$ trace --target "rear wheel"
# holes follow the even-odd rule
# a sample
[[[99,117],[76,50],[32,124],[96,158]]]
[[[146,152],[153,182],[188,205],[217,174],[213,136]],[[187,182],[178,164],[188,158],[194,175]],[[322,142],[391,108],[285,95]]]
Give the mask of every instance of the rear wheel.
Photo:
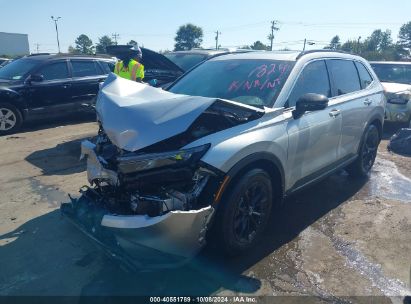
[[[350,164],[347,168],[348,173],[353,176],[357,176],[360,177],[368,175],[374,163],[377,154],[378,146],[380,142],[380,135],[378,130],[376,126],[372,124],[368,126],[363,136],[360,148],[358,157],[354,163]]]
[[[259,240],[265,229],[269,220],[273,201],[273,191],[270,177],[263,169],[253,169],[244,175],[227,194],[224,204],[221,215],[218,220],[218,228],[216,232],[218,236],[220,245],[226,254],[231,255],[237,255],[247,250],[251,247]]]
[[[10,104],[4,103],[0,103],[0,135],[2,135],[14,133],[20,128],[23,120],[22,117],[21,112],[14,106]]]

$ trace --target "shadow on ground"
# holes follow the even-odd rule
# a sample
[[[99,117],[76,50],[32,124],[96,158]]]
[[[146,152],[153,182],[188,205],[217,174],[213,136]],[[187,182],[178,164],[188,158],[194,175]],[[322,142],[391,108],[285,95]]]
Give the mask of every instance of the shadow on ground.
[[[64,115],[58,117],[38,120],[34,121],[30,121],[24,124],[20,132],[29,132],[36,131],[53,128],[64,126],[79,124],[81,123],[94,122],[96,121],[96,117],[95,113],[89,112],[79,112],[76,113]]]
[[[81,142],[86,139],[91,139],[87,137],[61,143],[52,148],[45,149],[36,151],[27,156],[24,160],[41,169],[43,175],[68,175],[82,172],[86,170],[86,162],[84,159],[80,161],[81,146]]]
[[[29,295],[39,294],[46,295],[156,295],[210,295],[221,289],[250,293],[257,291],[261,285],[260,280],[243,275],[247,269],[259,262],[285,244],[296,238],[303,230],[353,196],[362,188],[366,180],[351,180],[343,171],[332,176],[312,187],[286,199],[284,206],[273,215],[272,223],[260,244],[248,253],[236,258],[221,258],[218,248],[208,248],[184,267],[156,272],[132,273],[123,270],[113,261],[102,256],[101,251],[93,247],[90,241],[61,217],[57,210],[31,220],[7,234],[0,236],[0,242],[11,241],[1,246],[0,259],[4,265],[0,279],[0,294]],[[260,267],[270,267],[262,262]],[[276,270],[268,268],[272,272]]]

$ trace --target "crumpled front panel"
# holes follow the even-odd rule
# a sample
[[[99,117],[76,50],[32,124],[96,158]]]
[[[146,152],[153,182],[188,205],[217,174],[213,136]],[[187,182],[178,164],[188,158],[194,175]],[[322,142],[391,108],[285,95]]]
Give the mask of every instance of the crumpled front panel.
[[[217,99],[203,97],[174,94],[154,87],[120,78],[113,74],[110,74],[100,91],[96,107],[99,119],[107,135],[113,143],[120,148],[129,151],[135,151],[143,148],[178,134],[184,132],[203,111],[209,107]]]

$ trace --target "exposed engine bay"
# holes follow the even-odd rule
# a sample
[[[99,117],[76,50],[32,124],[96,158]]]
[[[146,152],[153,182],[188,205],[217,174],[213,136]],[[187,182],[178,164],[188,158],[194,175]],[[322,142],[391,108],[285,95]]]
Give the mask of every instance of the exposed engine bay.
[[[221,178],[222,174],[216,170],[212,171],[199,163],[199,159],[208,149],[208,145],[197,148],[172,152],[143,154],[128,153],[119,149],[113,145],[101,130],[95,145],[88,141],[82,142],[82,155],[88,155],[88,178],[92,188],[88,187],[82,188],[81,193],[90,197],[103,206],[112,214],[131,215],[147,215],[151,217],[162,215],[173,210],[196,210],[206,206],[201,200],[201,195],[207,184],[215,184],[208,191],[213,191]]]

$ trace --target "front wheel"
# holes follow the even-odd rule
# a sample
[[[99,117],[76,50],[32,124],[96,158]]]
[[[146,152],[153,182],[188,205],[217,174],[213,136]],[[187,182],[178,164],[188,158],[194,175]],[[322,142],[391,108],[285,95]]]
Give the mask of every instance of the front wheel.
[[[270,177],[263,169],[253,169],[245,174],[235,185],[228,194],[218,223],[219,228],[217,233],[220,239],[219,244],[227,255],[238,255],[252,247],[259,239],[262,235],[267,225],[271,211],[273,199],[273,190]]]
[[[380,135],[378,130],[375,125],[369,125],[366,130],[363,137],[359,151],[358,159],[347,167],[348,173],[353,176],[359,176],[357,177],[367,176],[371,169],[375,161],[377,154],[378,146],[380,142]]]
[[[0,103],[0,135],[11,134],[16,132],[21,126],[23,119],[21,114],[19,110],[14,106],[10,104],[4,103]]]

